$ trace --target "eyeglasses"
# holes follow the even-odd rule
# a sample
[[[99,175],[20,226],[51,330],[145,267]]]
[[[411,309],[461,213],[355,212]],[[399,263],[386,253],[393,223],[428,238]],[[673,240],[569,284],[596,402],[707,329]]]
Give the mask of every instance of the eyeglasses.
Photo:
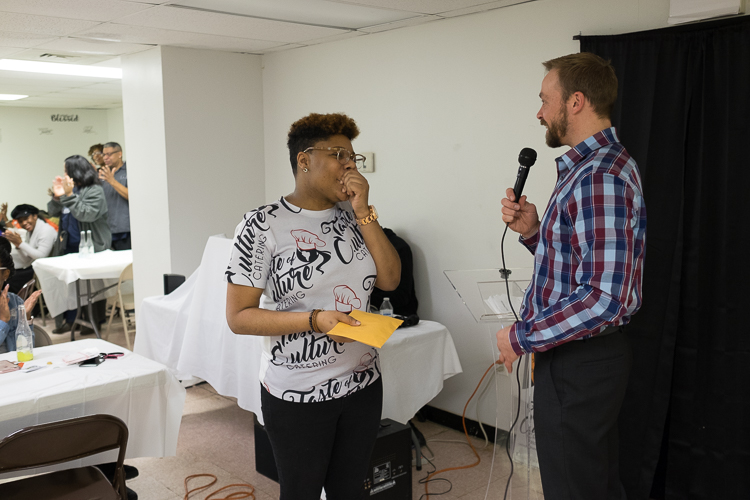
[[[115,152],[107,153],[102,153],[102,156],[107,157],[107,156],[111,156],[117,153],[119,153],[122,151],[113,151]]]
[[[91,156],[93,157],[98,156],[103,156],[103,153],[100,151],[97,151],[93,152]]]
[[[360,154],[356,154],[344,148],[338,147],[330,147],[326,148],[316,147],[310,147],[303,151],[303,152],[307,153],[308,151],[313,150],[333,151],[340,164],[345,165],[351,160],[355,162],[357,169],[363,168],[365,164],[365,156]]]

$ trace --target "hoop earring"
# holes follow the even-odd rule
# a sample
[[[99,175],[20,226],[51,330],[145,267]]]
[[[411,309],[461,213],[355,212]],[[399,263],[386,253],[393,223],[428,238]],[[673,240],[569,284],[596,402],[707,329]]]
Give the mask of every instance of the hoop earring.
[[[308,172],[308,168],[303,168],[303,172],[306,172],[304,173]]]

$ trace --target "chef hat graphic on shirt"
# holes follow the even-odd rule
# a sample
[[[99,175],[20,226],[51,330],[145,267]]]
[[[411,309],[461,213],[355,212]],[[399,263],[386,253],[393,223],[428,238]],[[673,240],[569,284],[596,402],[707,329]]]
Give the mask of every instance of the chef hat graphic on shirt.
[[[340,312],[349,313],[355,308],[359,309],[361,305],[361,301],[352,289],[346,285],[338,285],[333,290],[335,301],[336,310]]]
[[[309,231],[303,229],[291,230],[291,234],[295,240],[298,249],[308,251],[317,249],[319,247],[323,247],[327,244],[315,234]]]

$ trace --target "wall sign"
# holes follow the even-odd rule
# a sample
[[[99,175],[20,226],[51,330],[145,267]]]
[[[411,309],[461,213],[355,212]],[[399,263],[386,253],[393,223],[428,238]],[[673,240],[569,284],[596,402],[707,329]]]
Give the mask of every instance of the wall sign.
[[[51,116],[51,121],[54,122],[78,122],[79,118],[77,114],[76,115],[58,114],[54,114],[52,115]]]

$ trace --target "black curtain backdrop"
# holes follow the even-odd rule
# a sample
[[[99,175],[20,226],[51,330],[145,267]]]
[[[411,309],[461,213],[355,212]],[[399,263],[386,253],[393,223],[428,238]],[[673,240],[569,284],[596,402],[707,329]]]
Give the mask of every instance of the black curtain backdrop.
[[[679,499],[750,499],[750,328],[747,321],[750,310],[750,284],[748,210],[750,203],[750,17],[739,18],[615,36],[580,36],[581,51],[592,52],[612,61],[621,86],[613,120],[627,149],[640,165],[648,213],[647,242],[642,309],[634,318],[628,331],[634,347],[634,367],[620,420],[621,475],[630,500],[654,498]]]

